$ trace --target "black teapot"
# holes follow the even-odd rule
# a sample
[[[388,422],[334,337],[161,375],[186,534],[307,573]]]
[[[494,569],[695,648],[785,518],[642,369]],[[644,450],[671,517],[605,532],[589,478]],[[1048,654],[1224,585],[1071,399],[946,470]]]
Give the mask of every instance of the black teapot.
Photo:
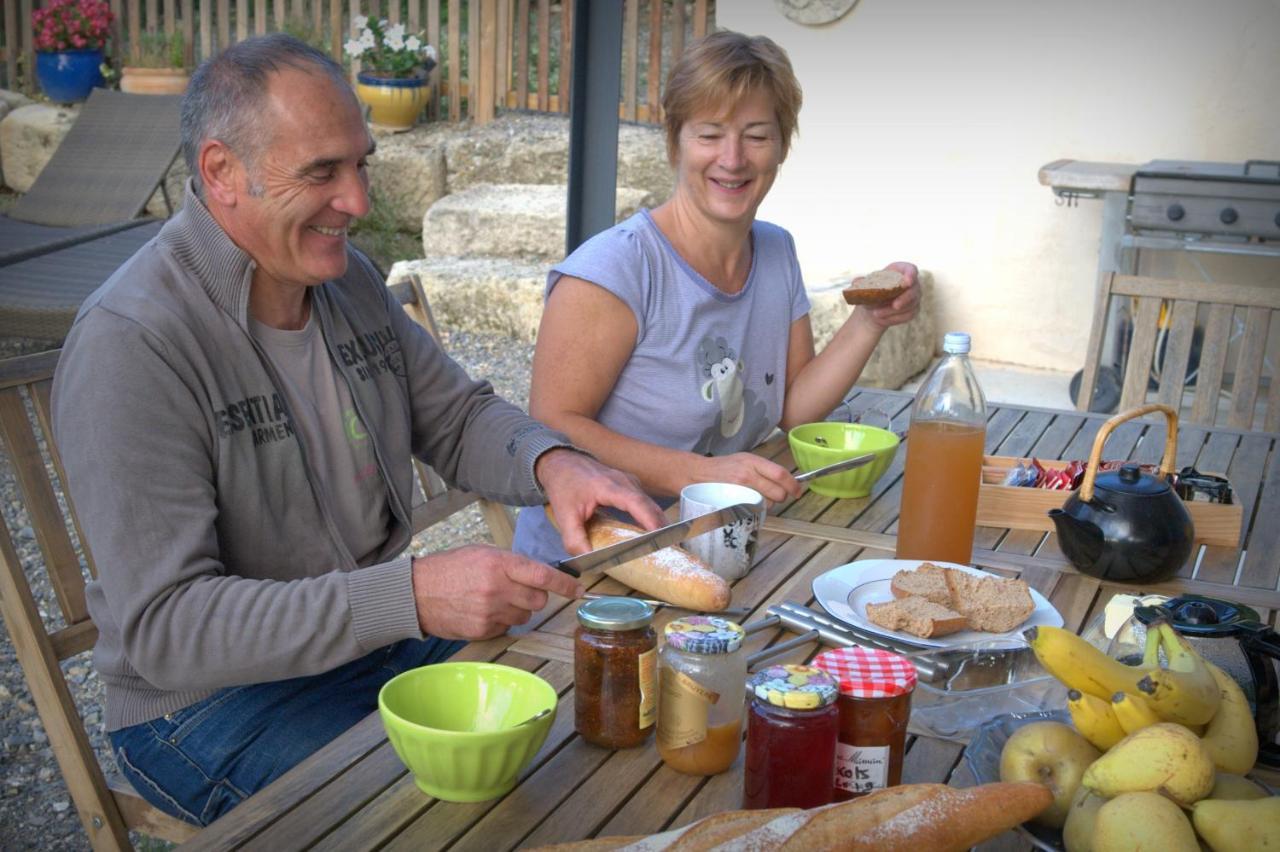
[[[1177,414],[1169,405],[1145,405],[1113,417],[1099,428],[1080,490],[1070,496],[1061,509],[1049,510],[1063,554],[1083,573],[1110,581],[1141,584],[1158,582],[1173,576],[1186,562],[1193,548],[1194,528],[1189,512],[1170,484],[1176,458]],[[1119,470],[1098,474],[1103,444],[1113,429],[1123,422],[1157,410],[1165,415],[1168,425],[1164,455],[1159,470],[1160,476],[1142,473],[1138,465],[1123,465]]]

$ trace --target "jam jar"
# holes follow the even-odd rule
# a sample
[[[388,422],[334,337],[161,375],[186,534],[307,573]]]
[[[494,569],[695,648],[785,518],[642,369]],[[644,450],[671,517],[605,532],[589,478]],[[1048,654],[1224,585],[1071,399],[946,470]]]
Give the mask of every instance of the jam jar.
[[[728,770],[742,747],[743,686],[747,672],[746,660],[741,650],[745,632],[738,624],[720,617],[691,615],[668,623],[664,630],[664,643],[659,656],[659,695],[657,734],[657,751],[667,765],[678,772],[700,776],[709,776]]]
[[[837,686],[831,676],[813,667],[794,665],[770,665],[751,676],[747,687],[752,696],[748,712],[743,807],[749,809],[788,807],[811,808],[831,803],[839,720],[836,706]]]
[[[831,675],[838,685],[839,740],[837,745],[834,781],[834,801],[843,801],[900,784],[905,743],[911,708],[911,696],[917,681],[916,668],[904,657],[884,650],[849,647],[825,651],[814,658],[813,665]]]
[[[644,601],[625,597],[606,597],[585,602],[576,610],[579,623],[574,642],[575,709],[575,730],[586,740],[597,745],[615,749],[639,746],[647,740],[655,725],[657,692],[656,672],[657,654],[655,633],[651,626],[654,608]]]

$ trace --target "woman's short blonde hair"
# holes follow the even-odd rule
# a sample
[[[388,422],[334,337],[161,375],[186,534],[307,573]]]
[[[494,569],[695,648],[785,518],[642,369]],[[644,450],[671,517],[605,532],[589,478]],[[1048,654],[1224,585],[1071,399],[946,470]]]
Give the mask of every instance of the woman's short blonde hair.
[[[786,52],[768,37],[760,36],[750,37],[737,32],[720,31],[693,42],[674,65],[669,73],[663,103],[669,160],[674,164],[679,148],[680,128],[697,113],[709,107],[724,105],[724,113],[731,112],[746,95],[761,89],[772,96],[781,133],[782,157],[786,157],[792,137],[797,129],[798,115],[802,101],[802,93]]]

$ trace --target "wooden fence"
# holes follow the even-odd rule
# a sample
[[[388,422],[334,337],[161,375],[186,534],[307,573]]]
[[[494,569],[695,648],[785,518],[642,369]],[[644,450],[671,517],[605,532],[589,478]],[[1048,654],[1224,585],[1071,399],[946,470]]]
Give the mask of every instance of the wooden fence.
[[[361,14],[405,24],[409,32],[424,32],[427,43],[436,46],[441,62],[435,72],[436,99],[430,108],[434,115],[456,121],[466,116],[481,123],[492,118],[497,108],[516,108],[547,112],[568,112],[569,59],[573,40],[572,1],[540,0],[108,0],[117,20],[111,55],[124,65],[143,32],[183,33],[188,67],[227,46],[255,34],[286,30],[324,49],[343,62],[342,44],[351,34],[350,19]],[[714,0],[624,0],[621,118],[635,121],[659,123],[661,86],[672,58],[680,54],[688,40],[706,34],[714,14]],[[0,27],[0,86],[34,92],[31,11],[45,4],[37,0],[5,0]]]

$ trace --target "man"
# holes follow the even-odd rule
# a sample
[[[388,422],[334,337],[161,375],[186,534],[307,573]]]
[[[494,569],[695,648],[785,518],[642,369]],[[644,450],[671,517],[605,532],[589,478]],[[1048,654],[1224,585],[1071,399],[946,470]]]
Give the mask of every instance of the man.
[[[390,297],[376,268],[347,242],[347,227],[369,209],[366,161],[375,148],[340,66],[288,35],[242,41],[198,68],[183,102],[183,146],[192,179],[182,211],[85,303],[67,340],[54,385],[54,426],[78,514],[100,576],[88,588],[89,609],[100,631],[94,659],[107,687],[106,723],[120,768],[142,795],[165,811],[205,825],[375,709],[377,689],[399,671],[445,658],[465,640],[497,636],[546,604],[549,594],[579,596],[579,584],[547,566],[488,546],[474,545],[418,558],[400,556],[410,539],[411,453],[428,461],[447,480],[507,503],[550,502],[564,523],[567,548],[586,551],[585,521],[599,504],[623,508],[651,529],[663,522],[659,511],[624,474],[605,468],[465,375]]]

